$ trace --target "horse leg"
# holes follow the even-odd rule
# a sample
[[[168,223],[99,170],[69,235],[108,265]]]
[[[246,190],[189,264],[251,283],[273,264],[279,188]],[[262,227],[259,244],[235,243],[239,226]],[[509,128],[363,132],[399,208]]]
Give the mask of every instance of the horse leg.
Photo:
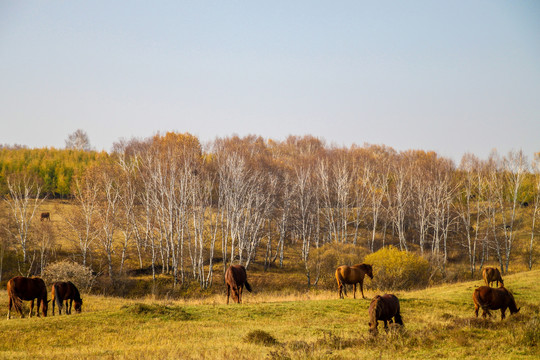
[[[243,289],[243,285],[240,285],[238,289],[238,303],[239,303],[243,302],[241,300]]]
[[[506,309],[504,306],[502,309],[501,307],[501,321],[505,319],[505,315]]]
[[[73,299],[70,299],[69,302],[69,310],[68,314],[71,315],[72,311],[72,309]],[[66,307],[67,309],[67,304]]]
[[[360,281],[359,284],[363,300],[364,298],[365,300],[365,297],[363,291],[363,281]]]
[[[38,298],[37,301],[36,316],[39,317],[40,317],[40,312],[39,314],[40,309],[40,305],[42,305],[42,299]],[[43,305],[44,307],[44,304]]]
[[[338,294],[340,299],[343,299],[344,298],[342,288],[343,290],[343,286],[344,285],[340,284],[338,286]]]
[[[475,317],[478,318],[479,306],[479,305],[475,303]]]
[[[33,313],[34,305],[34,299],[31,300],[31,305],[29,317],[31,318]]]
[[[231,289],[230,290],[230,286],[231,285],[227,284],[227,304],[229,304],[230,291]]]
[[[356,299],[355,295],[356,291],[356,283],[354,283],[353,286],[353,295],[354,299]]]
[[[384,325],[385,331],[388,331],[388,325],[387,320],[382,320],[384,321]]]
[[[11,310],[13,303],[13,301],[10,295],[9,300],[8,311],[7,318],[9,321],[10,317]]]

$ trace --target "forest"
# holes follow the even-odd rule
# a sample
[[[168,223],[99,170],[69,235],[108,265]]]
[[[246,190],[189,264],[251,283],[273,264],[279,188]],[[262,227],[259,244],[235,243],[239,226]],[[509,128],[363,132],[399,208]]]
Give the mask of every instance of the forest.
[[[191,134],[170,132],[143,139],[119,140],[110,153],[69,149],[32,149],[14,146],[0,147],[0,281],[4,282],[14,275],[40,275],[53,263],[69,259],[112,283],[139,272],[151,275],[154,292],[157,279],[164,276],[167,286],[179,290],[195,286],[203,291],[223,282],[216,278],[216,271],[234,263],[264,271],[299,272],[304,287],[329,286],[333,270],[343,262],[360,262],[364,256],[391,246],[404,252],[415,254],[429,263],[431,280],[449,281],[476,278],[484,264],[496,265],[503,273],[536,268],[539,254],[535,221],[538,216],[540,189],[540,153],[530,161],[519,150],[502,156],[495,151],[486,160],[467,153],[458,165],[434,152],[419,150],[398,151],[382,145],[340,147],[327,145],[324,140],[310,136],[290,136],[281,142],[256,136],[218,138],[205,145]],[[51,212],[52,221],[39,218],[44,209]]]

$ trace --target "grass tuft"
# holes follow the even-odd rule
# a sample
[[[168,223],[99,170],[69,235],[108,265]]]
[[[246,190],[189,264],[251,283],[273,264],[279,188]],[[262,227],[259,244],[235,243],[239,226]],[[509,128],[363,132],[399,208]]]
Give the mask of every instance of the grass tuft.
[[[261,330],[252,330],[245,336],[244,340],[247,342],[255,344],[269,346],[273,346],[278,344],[278,342],[272,335],[265,331]]]
[[[149,304],[138,303],[131,305],[126,305],[121,308],[125,314],[126,313],[145,318],[158,318],[162,320],[166,320],[183,321],[192,319],[192,315],[186,312],[182,307],[176,306],[168,306],[156,304]]]

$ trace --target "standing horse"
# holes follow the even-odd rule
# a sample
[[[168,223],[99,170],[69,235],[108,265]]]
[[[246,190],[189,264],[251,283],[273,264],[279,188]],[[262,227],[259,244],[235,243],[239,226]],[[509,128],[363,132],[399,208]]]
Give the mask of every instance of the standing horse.
[[[487,267],[483,269],[482,275],[485,282],[486,286],[491,286],[491,283],[496,282],[497,282],[497,287],[499,287],[499,281],[501,284],[501,286],[504,286],[504,283],[500,273],[499,269],[492,267]]]
[[[251,286],[247,281],[247,274],[244,266],[240,265],[231,265],[226,271],[225,275],[225,279],[227,286],[227,304],[229,304],[229,298],[231,290],[233,299],[236,303],[242,303],[241,298],[244,285],[249,292],[253,292]]]
[[[66,314],[71,314],[72,306],[75,300],[75,309],[77,313],[81,313],[82,301],[79,292],[77,288],[72,282],[68,281],[69,282],[55,282],[52,286],[52,315],[55,316],[55,302],[58,306],[58,311],[60,316],[63,305],[63,301],[65,301],[66,310]]]
[[[365,298],[363,291],[363,284],[364,278],[366,274],[373,280],[372,266],[368,264],[358,264],[351,266],[343,265],[337,268],[335,274],[338,286],[338,290],[340,298],[344,298],[343,292],[347,295],[346,289],[343,284],[353,284],[353,295],[355,299],[356,287],[356,283],[359,283],[362,296],[362,298]]]
[[[396,323],[403,326],[403,322],[400,313],[400,306],[398,298],[392,294],[386,294],[381,296],[377,295],[371,302],[369,308],[369,314],[370,320],[369,324],[370,328],[369,331],[374,334],[377,334],[378,321],[380,320],[384,321],[384,327],[386,331],[388,328],[388,320],[391,324],[393,321],[392,319],[393,317]]]
[[[37,299],[36,315],[39,317],[39,309],[42,304],[42,313],[45,318],[47,315],[48,304],[47,297],[47,290],[44,281],[40,278],[31,278],[18,276],[9,280],[7,284],[7,291],[9,299],[8,315],[7,316],[9,320],[11,317],[11,310],[13,306],[23,319],[24,317],[22,306],[22,300],[31,301],[31,307],[29,316],[32,317],[34,305],[34,299]]]
[[[478,317],[478,311],[480,307],[483,309],[482,317],[486,318],[486,315],[491,315],[490,310],[501,310],[501,320],[505,320],[505,313],[507,308],[509,308],[511,315],[519,312],[520,308],[517,308],[514,297],[507,289],[502,286],[498,288],[494,288],[487,286],[482,286],[474,290],[473,295],[473,300],[475,307],[475,316]]]

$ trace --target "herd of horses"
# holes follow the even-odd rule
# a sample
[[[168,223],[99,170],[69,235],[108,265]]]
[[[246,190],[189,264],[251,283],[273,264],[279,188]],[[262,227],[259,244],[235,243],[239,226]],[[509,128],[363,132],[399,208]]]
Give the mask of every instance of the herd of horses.
[[[50,300],[47,300],[47,289],[44,281],[40,278],[33,278],[18,276],[9,280],[7,284],[7,290],[9,301],[7,318],[11,319],[11,311],[13,307],[23,318],[22,300],[31,302],[29,316],[33,317],[34,301],[37,300],[36,315],[39,316],[40,306],[42,311],[43,316],[46,317]],[[53,315],[55,315],[55,303],[57,306],[60,315],[65,302],[65,314],[71,314],[73,303],[75,301],[75,311],[80,314],[83,302],[77,288],[71,281],[66,282],[55,282],[52,286],[51,298],[52,298]]]
[[[504,320],[507,308],[513,314],[519,312],[512,294],[505,287],[500,272],[497,268],[487,267],[483,271],[483,278],[486,285],[476,288],[473,293],[473,298],[476,318],[481,307],[483,311],[482,316],[491,315],[490,310],[501,310],[501,320]],[[30,318],[33,312],[34,302],[37,298],[36,316],[39,316],[39,309],[42,308],[43,316],[47,316],[48,302],[46,285],[42,279],[18,276],[8,280],[7,289],[9,299],[8,318],[10,320],[12,307],[23,317],[22,300],[31,301],[30,312]],[[388,330],[388,323],[394,323],[403,326],[403,321],[401,316],[399,299],[393,294],[375,295],[369,306],[369,332],[377,334],[378,321],[383,321],[385,330]],[[356,284],[360,284],[361,298],[365,298],[363,291],[363,283],[366,275],[373,280],[373,272],[372,265],[366,264],[359,264],[351,266],[344,265],[337,268],[335,274],[340,299],[347,295],[345,285],[353,285],[353,295],[356,299]],[[56,303],[60,315],[65,301],[65,313],[70,314],[74,301],[76,313],[81,313],[82,301],[79,291],[72,282],[55,282],[52,286],[52,303],[54,316]],[[225,271],[225,281],[227,288],[227,305],[232,292],[233,301],[241,304],[243,288],[252,293],[252,288],[247,279],[247,273],[245,267],[241,265],[232,265]],[[497,288],[490,287],[493,282],[497,283]]]

